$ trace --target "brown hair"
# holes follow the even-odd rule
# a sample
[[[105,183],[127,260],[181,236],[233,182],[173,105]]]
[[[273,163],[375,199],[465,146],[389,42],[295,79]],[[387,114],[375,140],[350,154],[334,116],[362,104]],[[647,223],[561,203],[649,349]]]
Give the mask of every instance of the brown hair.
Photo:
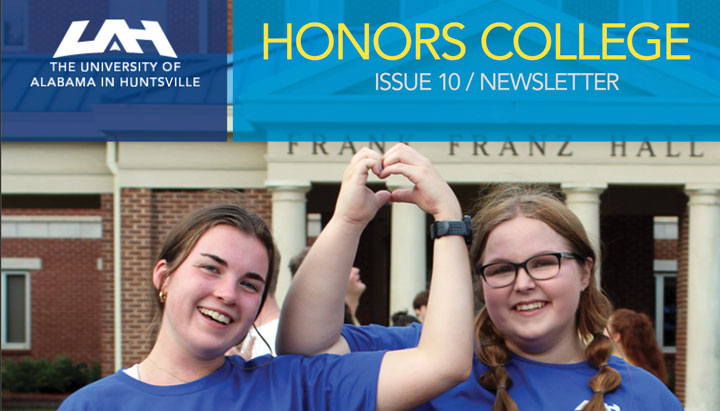
[[[289,261],[288,267],[293,278],[303,261],[310,249],[310,247],[306,247],[302,250]]]
[[[429,298],[429,290],[425,290],[420,292],[414,297],[413,304],[413,308],[417,310],[418,309],[419,309],[423,306],[427,306]]]
[[[551,192],[548,187],[533,185],[502,185],[494,188],[478,202],[478,209],[473,218],[474,241],[470,249],[470,259],[475,264],[481,261],[489,235],[499,225],[518,216],[536,219],[545,223],[566,240],[571,250],[585,260],[590,257],[595,263],[596,257],[582,224],[572,211],[565,206],[556,193]],[[604,411],[604,393],[613,391],[619,386],[621,378],[618,372],[606,364],[612,352],[612,342],[602,333],[613,306],[596,286],[593,266],[590,273],[589,285],[581,292],[576,318],[577,331],[584,341],[590,341],[585,350],[585,355],[590,364],[598,368],[597,374],[590,379],[589,385],[594,394],[584,409],[586,411]],[[475,324],[477,339],[478,359],[491,368],[479,378],[479,384],[497,395],[492,411],[519,410],[508,391],[513,383],[505,368],[511,357],[503,335],[492,322],[485,306],[477,316]],[[482,279],[477,280],[478,297],[482,300]]]
[[[186,215],[172,228],[163,244],[155,261],[166,260],[167,264],[167,277],[173,274],[187,257],[200,238],[210,229],[219,225],[227,225],[235,228],[258,239],[266,248],[268,255],[268,266],[267,275],[257,315],[262,308],[271,287],[279,258],[270,229],[260,217],[236,205],[219,204],[198,209]],[[156,309],[149,328],[151,340],[154,340],[159,329],[165,305],[157,297],[157,291],[153,285],[153,298],[156,302]]]
[[[609,322],[609,328],[612,333],[619,333],[620,337],[620,343],[623,354],[630,363],[645,369],[653,374],[667,385],[668,382],[668,376],[666,367],[662,353],[657,343],[653,326],[650,317],[644,313],[639,313],[633,310],[627,309],[618,309],[611,316]]]

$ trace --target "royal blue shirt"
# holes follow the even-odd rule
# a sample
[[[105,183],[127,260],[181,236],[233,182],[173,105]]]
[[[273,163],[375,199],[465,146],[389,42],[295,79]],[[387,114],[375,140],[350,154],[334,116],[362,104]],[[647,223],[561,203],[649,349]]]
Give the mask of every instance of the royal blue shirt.
[[[521,411],[570,411],[581,410],[593,394],[587,382],[597,373],[597,369],[586,361],[573,364],[558,364],[542,363],[513,355],[506,369],[513,382],[509,393]],[[604,395],[606,411],[642,411],[683,410],[681,403],[659,379],[643,369],[630,365],[620,358],[612,356],[608,364],[620,373],[622,379],[619,389]],[[405,327],[384,327],[375,325],[358,327],[346,325],[342,333],[352,352],[403,349],[417,346],[422,328],[418,323]],[[469,409],[490,410],[496,396],[478,383],[478,379],[489,368],[475,358],[470,378],[441,395],[417,408],[421,410],[464,410]]]
[[[151,385],[135,379],[121,371],[82,388],[66,399],[60,407],[59,411],[82,410],[170,410],[174,411],[229,410],[374,410],[376,403],[378,374],[384,352],[368,352],[342,356],[332,355],[320,355],[313,358],[294,355],[274,358],[268,355],[259,357],[247,362],[238,356],[227,357],[222,367],[204,378],[189,383],[172,386],[161,386]]]

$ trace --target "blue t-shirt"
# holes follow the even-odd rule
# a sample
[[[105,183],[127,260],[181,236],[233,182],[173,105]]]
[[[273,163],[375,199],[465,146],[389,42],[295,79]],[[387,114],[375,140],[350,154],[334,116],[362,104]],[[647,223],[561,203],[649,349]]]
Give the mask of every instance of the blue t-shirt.
[[[570,411],[581,410],[594,394],[587,383],[598,371],[586,361],[574,364],[558,364],[542,363],[513,355],[506,369],[513,382],[509,393],[521,411]],[[681,403],[659,379],[643,369],[630,365],[620,358],[612,356],[608,364],[620,373],[623,380],[616,391],[604,395],[606,410],[611,411],[683,410]],[[405,327],[384,327],[375,325],[358,327],[345,325],[342,333],[352,352],[403,349],[417,346],[422,328],[418,323]],[[496,396],[478,383],[478,378],[487,371],[488,367],[475,358],[470,378],[441,395],[417,408],[423,410],[437,409],[442,410],[491,409]]]
[[[274,358],[268,355],[259,357],[247,362],[238,356],[227,357],[222,367],[204,378],[186,384],[171,386],[161,386],[151,385],[135,379],[121,371],[82,388],[67,398],[60,407],[59,411],[80,410],[170,410],[175,411],[228,410],[375,410],[378,375],[384,352],[368,352],[342,356],[332,355],[319,355],[312,358],[294,355]]]

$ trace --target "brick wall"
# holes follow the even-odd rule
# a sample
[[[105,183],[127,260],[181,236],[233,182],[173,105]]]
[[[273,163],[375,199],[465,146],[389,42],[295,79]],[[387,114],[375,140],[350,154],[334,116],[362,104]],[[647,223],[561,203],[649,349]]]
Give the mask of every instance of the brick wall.
[[[241,191],[221,190],[154,190],[152,194],[152,218],[153,236],[152,240],[153,246],[153,258],[159,251],[159,247],[172,227],[182,216],[195,209],[214,204],[227,203],[240,205],[257,214],[271,225],[271,194],[266,190],[249,189]]]
[[[103,273],[98,267],[98,259],[102,257],[103,239],[86,239],[8,238],[2,240],[2,258],[41,258],[42,269],[30,271],[31,303],[31,349],[21,351],[3,350],[2,359],[23,357],[51,359],[62,353],[74,361],[88,362],[101,359],[102,354],[98,340],[102,326]],[[106,211],[101,209],[78,209],[4,208],[2,216],[21,215],[99,216],[106,218]]]
[[[122,324],[123,367],[127,367],[141,361],[147,352],[150,344],[146,334],[146,326],[150,319],[152,301],[149,294],[152,263],[151,222],[151,189],[142,189],[128,188],[121,191],[121,240],[122,246],[121,259],[122,281]]]
[[[655,259],[668,260],[676,260],[678,257],[678,240],[660,240],[656,239],[654,242],[654,253]]]

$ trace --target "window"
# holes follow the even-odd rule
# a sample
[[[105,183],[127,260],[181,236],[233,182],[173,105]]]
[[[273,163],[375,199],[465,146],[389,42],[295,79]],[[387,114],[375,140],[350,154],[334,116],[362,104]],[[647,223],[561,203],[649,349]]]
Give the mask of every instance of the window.
[[[664,353],[675,353],[676,347],[677,296],[677,272],[656,272],[655,275],[656,284],[655,295],[655,330],[658,343]]]
[[[653,261],[655,280],[655,330],[658,343],[664,353],[674,353],[676,344],[677,294],[677,250],[679,234],[678,216],[655,216],[653,233],[654,241],[654,263]]]
[[[28,272],[3,271],[2,274],[2,349],[30,349],[30,276]]]

